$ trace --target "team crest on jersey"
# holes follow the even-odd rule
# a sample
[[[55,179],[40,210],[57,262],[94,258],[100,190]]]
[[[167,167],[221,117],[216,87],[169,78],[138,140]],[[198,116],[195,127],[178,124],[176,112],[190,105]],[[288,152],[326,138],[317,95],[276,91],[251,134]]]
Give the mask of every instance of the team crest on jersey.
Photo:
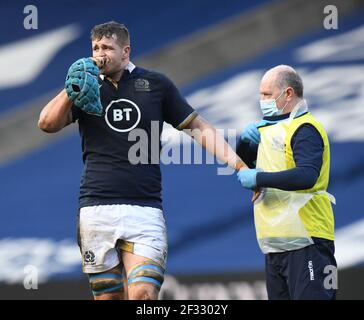
[[[136,91],[150,91],[150,85],[148,80],[140,78],[136,80],[134,84],[135,90]]]
[[[127,99],[117,99],[119,100],[114,100],[110,102],[105,111],[105,120],[108,125],[112,130],[120,132],[126,132],[130,131],[135,128],[138,124],[141,118],[141,113],[139,107],[133,102]]]

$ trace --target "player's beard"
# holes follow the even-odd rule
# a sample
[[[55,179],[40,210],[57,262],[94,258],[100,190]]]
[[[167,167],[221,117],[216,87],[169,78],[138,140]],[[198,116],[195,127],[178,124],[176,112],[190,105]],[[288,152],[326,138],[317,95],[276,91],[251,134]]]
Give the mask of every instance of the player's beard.
[[[121,76],[125,68],[126,67],[121,64],[116,65],[118,66],[113,66],[109,63],[106,63],[104,67],[102,69],[101,67],[100,73],[108,77],[118,81],[119,75]]]

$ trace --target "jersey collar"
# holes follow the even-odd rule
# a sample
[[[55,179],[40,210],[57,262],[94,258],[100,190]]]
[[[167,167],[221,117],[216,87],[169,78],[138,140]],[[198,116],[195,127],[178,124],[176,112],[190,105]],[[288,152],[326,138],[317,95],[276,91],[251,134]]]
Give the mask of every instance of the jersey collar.
[[[133,71],[136,67],[130,60],[129,62],[125,68],[125,70],[128,70],[129,72],[130,73],[134,72]],[[100,77],[103,81],[105,78],[105,76],[104,75],[100,75]]]
[[[103,76],[105,75],[100,75],[100,78],[103,80],[108,79],[106,80],[110,81],[115,88],[116,89],[118,89],[118,82],[117,82],[114,80],[108,77]],[[128,70],[131,75],[132,72],[136,67],[130,60],[128,64],[125,68],[125,70]]]
[[[125,69],[126,70],[130,71],[129,72],[129,73],[133,73],[132,72],[136,67],[130,60],[128,64]]]

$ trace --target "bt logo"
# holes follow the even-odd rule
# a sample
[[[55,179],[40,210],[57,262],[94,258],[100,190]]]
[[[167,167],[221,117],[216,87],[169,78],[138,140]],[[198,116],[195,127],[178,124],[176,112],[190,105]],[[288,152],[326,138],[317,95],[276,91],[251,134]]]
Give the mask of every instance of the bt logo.
[[[126,132],[130,131],[135,128],[138,124],[141,117],[141,113],[139,107],[133,102],[127,99],[119,99],[110,102],[105,111],[105,120],[109,127],[114,130],[120,132]]]
[[[113,112],[113,120],[116,121],[121,121],[124,119],[123,112],[125,115],[125,119],[126,121],[130,121],[130,112],[134,109],[130,108],[125,108],[123,109],[114,109]]]

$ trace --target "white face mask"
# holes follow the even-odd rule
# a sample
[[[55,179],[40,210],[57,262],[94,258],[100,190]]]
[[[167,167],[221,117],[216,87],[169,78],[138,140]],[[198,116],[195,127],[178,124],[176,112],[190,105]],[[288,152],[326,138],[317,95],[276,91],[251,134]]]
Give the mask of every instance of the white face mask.
[[[288,100],[285,105],[282,109],[278,109],[276,102],[282,95],[283,94],[285,90],[283,90],[279,96],[275,99],[272,99],[260,100],[260,107],[264,117],[267,116],[275,116],[282,115],[284,110],[288,103]]]

